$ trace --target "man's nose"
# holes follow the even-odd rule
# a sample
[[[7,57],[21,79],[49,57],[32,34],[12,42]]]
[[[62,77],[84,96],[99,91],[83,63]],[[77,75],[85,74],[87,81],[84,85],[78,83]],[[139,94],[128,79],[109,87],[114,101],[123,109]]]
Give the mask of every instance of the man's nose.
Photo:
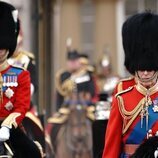
[[[147,75],[148,73],[148,71],[144,71],[144,75]]]

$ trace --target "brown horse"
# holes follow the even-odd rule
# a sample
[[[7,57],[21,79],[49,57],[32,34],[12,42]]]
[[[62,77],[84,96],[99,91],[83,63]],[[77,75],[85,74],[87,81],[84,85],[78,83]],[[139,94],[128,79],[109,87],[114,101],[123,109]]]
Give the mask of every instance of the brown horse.
[[[69,106],[69,110],[70,110],[68,118],[66,122],[61,126],[56,138],[56,151],[55,158],[92,158],[92,136],[91,123],[89,119],[87,117],[87,108],[84,106],[79,104],[76,104]]]

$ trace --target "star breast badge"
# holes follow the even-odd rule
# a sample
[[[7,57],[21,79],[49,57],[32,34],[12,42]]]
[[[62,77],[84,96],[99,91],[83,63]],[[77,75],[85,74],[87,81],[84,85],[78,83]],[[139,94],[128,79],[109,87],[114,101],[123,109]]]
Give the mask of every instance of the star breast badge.
[[[10,99],[12,96],[13,98],[14,92],[11,88],[7,88],[7,90],[5,92],[6,97],[8,97]]]
[[[13,107],[12,101],[11,103],[10,101],[6,103],[5,107],[8,111],[12,110],[14,106]]]
[[[153,101],[153,108],[152,108],[154,112],[158,112],[158,99],[157,99]]]
[[[154,113],[155,112],[158,112],[158,106],[156,104],[153,108]]]

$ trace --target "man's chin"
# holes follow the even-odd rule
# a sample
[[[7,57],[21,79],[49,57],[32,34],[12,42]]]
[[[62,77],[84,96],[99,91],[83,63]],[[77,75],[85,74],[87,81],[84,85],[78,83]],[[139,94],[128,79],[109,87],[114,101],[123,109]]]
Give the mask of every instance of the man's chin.
[[[142,82],[141,80],[140,84],[146,88],[149,88],[155,85],[156,83],[156,81],[154,82],[155,81],[151,82]]]

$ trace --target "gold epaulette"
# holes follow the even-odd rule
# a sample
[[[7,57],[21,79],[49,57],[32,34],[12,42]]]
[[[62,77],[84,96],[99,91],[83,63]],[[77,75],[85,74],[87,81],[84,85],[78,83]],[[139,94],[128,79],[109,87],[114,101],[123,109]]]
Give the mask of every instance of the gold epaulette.
[[[118,84],[117,88],[117,92],[119,92],[123,91],[123,87],[122,86],[123,82],[129,81],[134,79],[134,77],[132,76],[130,77],[121,79]]]
[[[128,88],[119,92],[114,96],[117,97],[122,94],[123,94],[132,90],[134,86],[132,86]]]
[[[20,53],[27,55],[29,58],[35,59],[35,55],[31,52],[29,52],[24,50],[20,50]]]
[[[134,76],[129,76],[131,77],[123,78],[118,82],[120,82],[127,81],[135,79],[134,78]]]
[[[61,75],[65,72],[67,72],[62,69],[58,71],[55,76],[55,86],[58,92],[59,93],[63,96],[65,96],[63,97],[67,96],[73,87],[73,82],[74,81],[70,80],[70,78],[66,79],[62,84],[61,81]]]

